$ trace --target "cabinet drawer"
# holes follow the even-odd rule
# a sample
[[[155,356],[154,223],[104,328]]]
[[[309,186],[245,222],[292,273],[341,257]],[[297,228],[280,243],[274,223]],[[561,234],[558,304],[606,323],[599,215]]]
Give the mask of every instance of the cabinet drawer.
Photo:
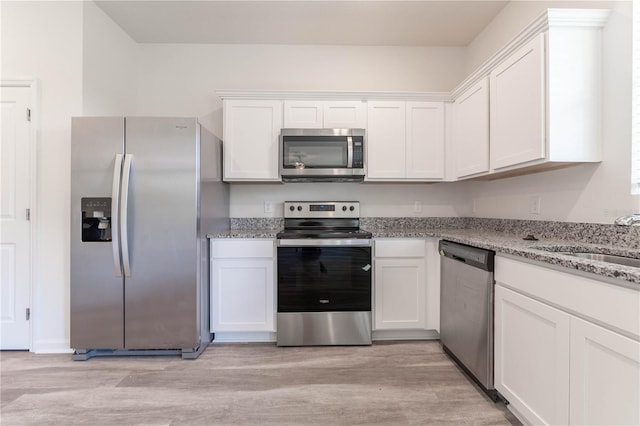
[[[426,248],[425,241],[421,239],[383,239],[381,240],[375,240],[375,257],[394,257],[398,258],[400,257],[404,258],[411,257],[424,257],[426,254]]]
[[[211,258],[272,258],[274,255],[274,241],[269,239],[261,240],[242,240],[227,239],[223,240],[211,240]]]

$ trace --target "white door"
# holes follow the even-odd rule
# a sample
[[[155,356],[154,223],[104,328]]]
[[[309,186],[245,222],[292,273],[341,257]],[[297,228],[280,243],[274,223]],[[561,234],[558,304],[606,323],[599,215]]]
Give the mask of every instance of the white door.
[[[498,285],[495,288],[495,387],[528,422],[536,424],[566,425],[569,421],[569,396],[570,316],[559,310]]]
[[[323,127],[323,102],[319,101],[284,101],[284,128],[302,128],[306,129]]]
[[[281,101],[258,100],[225,100],[223,108],[224,136],[224,179],[228,181],[280,181],[279,158],[279,136],[283,121],[283,107]]]
[[[412,259],[394,258],[388,259],[376,259],[375,268],[375,302],[374,313],[376,330],[389,329],[425,329],[425,290],[426,280],[424,258],[418,258]]]
[[[570,425],[640,425],[640,343],[637,341],[577,318],[571,318],[570,409]]]
[[[444,118],[444,102],[407,102],[406,107],[406,177],[410,179],[444,179],[444,159],[445,140],[444,129],[445,125]]]
[[[0,128],[1,136],[0,175],[0,249],[1,257],[0,276],[1,280],[0,317],[0,349],[30,349],[30,328],[27,311],[30,299],[30,224],[27,216],[30,200],[30,124],[27,114],[30,103],[31,89],[27,87],[2,87],[0,96],[1,114]]]
[[[326,101],[324,104],[324,128],[366,128],[366,104],[361,101]]]
[[[532,40],[493,70],[490,75],[490,165],[493,170],[545,158],[545,126],[545,84],[544,33]]]
[[[230,332],[243,331],[260,332],[264,331],[271,332],[275,331],[274,317],[275,311],[274,263],[273,259],[211,259],[211,332]]]
[[[489,171],[489,83],[488,78],[484,78],[480,82],[456,99],[454,106],[455,110],[453,137],[455,151],[455,176],[459,178]]]
[[[406,151],[406,129],[405,102],[378,101],[380,102],[368,102],[367,118],[368,122],[367,129],[367,179],[402,179],[406,177],[405,155]]]

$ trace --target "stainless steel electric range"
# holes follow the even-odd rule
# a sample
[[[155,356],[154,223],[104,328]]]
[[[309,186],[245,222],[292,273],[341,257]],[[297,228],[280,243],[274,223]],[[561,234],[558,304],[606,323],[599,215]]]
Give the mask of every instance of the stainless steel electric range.
[[[278,234],[277,259],[277,296],[278,300],[277,321],[277,346],[332,345],[370,345],[372,322],[372,252],[371,233],[359,228],[359,202],[306,202],[285,202],[285,228]]]

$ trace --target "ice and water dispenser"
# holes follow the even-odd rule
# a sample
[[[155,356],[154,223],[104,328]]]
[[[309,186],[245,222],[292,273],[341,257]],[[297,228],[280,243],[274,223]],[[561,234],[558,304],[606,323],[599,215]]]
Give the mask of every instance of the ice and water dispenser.
[[[112,199],[109,197],[103,197],[97,198],[81,198],[82,220],[82,242],[107,242],[112,240],[111,223],[111,203]]]

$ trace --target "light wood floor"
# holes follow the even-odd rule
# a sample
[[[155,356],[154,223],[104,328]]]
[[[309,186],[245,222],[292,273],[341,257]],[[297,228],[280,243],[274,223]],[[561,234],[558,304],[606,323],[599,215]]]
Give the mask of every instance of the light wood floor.
[[[369,347],[317,347],[279,348],[272,344],[239,344],[211,345],[196,361],[184,361],[176,357],[142,357],[96,358],[84,362],[72,361],[70,355],[37,355],[24,352],[0,352],[1,376],[1,401],[0,424],[5,425],[116,425],[133,424],[156,425],[222,425],[231,424],[254,425],[501,425],[520,424],[501,403],[494,404],[472,384],[442,351],[438,341],[376,343]]]

